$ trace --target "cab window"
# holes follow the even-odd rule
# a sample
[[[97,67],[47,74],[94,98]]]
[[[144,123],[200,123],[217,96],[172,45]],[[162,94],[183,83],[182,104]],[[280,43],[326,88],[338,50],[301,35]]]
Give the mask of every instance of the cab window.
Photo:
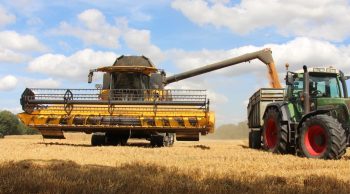
[[[311,97],[326,97],[337,98],[341,97],[340,91],[339,88],[339,84],[338,80],[336,76],[332,77],[328,76],[314,76],[310,75],[310,93]]]

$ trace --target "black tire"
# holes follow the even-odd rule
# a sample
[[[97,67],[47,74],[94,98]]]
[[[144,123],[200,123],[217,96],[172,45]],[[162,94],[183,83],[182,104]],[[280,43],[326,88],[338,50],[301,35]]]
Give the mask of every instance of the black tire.
[[[333,159],[340,159],[346,152],[347,141],[346,132],[342,126],[337,119],[327,115],[317,115],[311,117],[304,122],[300,130],[300,135],[298,139],[298,151],[299,155],[310,158]]]
[[[106,141],[108,145],[112,145],[115,146],[119,145],[123,146],[127,145],[127,142],[130,136],[130,131],[118,131],[116,132],[108,132],[106,135]]]
[[[175,134],[173,133],[167,133],[163,140],[163,143],[165,147],[168,147],[173,146],[175,139]]]
[[[288,153],[288,129],[286,125],[282,125],[281,123],[282,119],[282,115],[281,114],[276,108],[272,107],[268,108],[268,109],[264,118],[264,123],[262,132],[263,146],[264,149],[270,152],[281,154],[284,154]]]
[[[126,146],[127,144],[127,140],[128,142],[129,137],[121,137],[120,142],[121,147],[122,146]]]
[[[249,148],[256,149],[260,149],[261,147],[261,132],[260,130],[256,131],[257,130],[251,130],[249,133]]]
[[[175,138],[175,134],[173,133],[167,133],[165,134],[157,134],[151,135],[150,142],[152,147],[169,147],[173,145],[174,143]]]
[[[94,146],[100,146],[105,145],[106,141],[106,138],[105,133],[93,133],[91,139],[91,145]]]

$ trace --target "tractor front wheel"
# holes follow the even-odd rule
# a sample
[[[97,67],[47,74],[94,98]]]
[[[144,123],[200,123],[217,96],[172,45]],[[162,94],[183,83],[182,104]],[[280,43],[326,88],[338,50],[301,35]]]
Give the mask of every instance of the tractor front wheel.
[[[339,159],[345,154],[347,141],[346,136],[346,132],[340,123],[334,118],[330,116],[326,115],[318,115],[311,117],[304,122],[300,130],[300,136],[298,140],[299,148],[299,154],[306,157],[311,158],[334,159]]]

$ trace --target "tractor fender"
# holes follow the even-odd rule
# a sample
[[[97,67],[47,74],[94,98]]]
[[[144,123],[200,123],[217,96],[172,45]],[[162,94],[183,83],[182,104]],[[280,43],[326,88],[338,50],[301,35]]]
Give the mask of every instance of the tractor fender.
[[[288,133],[287,141],[289,145],[291,142],[291,138],[292,140],[291,133],[291,123],[290,119],[291,117],[287,102],[274,102],[269,104],[268,104],[266,108],[264,113],[263,118],[266,116],[267,112],[268,109],[272,107],[277,109],[279,112],[282,118],[281,119],[281,125],[286,125]]]
[[[325,114],[331,111],[332,110],[334,109],[321,109],[323,110],[319,110],[313,111],[303,116],[301,120],[299,121],[297,129],[299,130],[302,126],[302,123],[309,118],[313,116],[321,114]]]
[[[275,102],[268,104],[265,109],[265,111],[263,117],[264,118],[266,114],[268,109],[272,107],[276,108],[280,113],[282,116],[282,121],[283,123],[281,124],[288,124],[290,116],[290,115],[287,104],[286,102]]]

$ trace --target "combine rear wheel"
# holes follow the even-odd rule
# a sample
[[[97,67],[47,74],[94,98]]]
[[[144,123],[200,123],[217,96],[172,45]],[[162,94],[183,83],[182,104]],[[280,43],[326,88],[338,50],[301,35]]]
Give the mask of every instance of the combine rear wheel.
[[[330,116],[326,115],[316,115],[306,120],[303,124],[300,132],[300,136],[298,140],[299,147],[299,151],[300,155],[310,158],[335,159],[339,159],[345,154],[346,150],[346,133],[341,124],[337,120]]]
[[[93,133],[91,139],[91,145],[94,146],[101,146],[106,144],[106,138],[105,133]]]
[[[263,148],[268,151],[275,153],[285,154],[288,153],[287,147],[288,143],[288,133],[287,126],[281,124],[282,116],[279,111],[275,108],[272,107],[268,109],[264,118],[264,124],[262,132],[263,140]]]
[[[249,133],[249,148],[258,149],[262,148],[261,147],[261,131],[251,130]]]
[[[151,146],[156,147],[169,147],[173,145],[174,143],[175,138],[175,134],[173,133],[167,133],[165,134],[161,134],[151,135],[150,141],[151,145]]]

